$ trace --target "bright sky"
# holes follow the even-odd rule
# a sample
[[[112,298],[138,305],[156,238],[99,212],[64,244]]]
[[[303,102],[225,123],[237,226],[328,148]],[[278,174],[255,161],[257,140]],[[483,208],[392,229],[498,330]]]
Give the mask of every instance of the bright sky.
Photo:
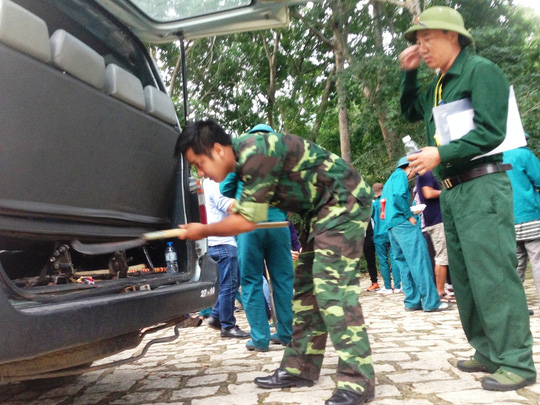
[[[519,5],[526,7],[531,8],[535,10],[536,14],[540,15],[540,1],[538,0],[514,0],[514,4]]]

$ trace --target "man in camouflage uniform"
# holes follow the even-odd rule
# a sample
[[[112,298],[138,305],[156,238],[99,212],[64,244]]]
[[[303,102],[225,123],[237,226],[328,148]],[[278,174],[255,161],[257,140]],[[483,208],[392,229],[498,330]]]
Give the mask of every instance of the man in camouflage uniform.
[[[326,404],[360,404],[371,401],[374,395],[374,375],[369,341],[359,300],[360,288],[360,260],[364,235],[371,212],[372,190],[356,171],[342,159],[315,144],[297,136],[274,133],[260,134],[245,134],[233,140],[214,121],[200,121],[186,126],[179,140],[176,152],[183,153],[188,162],[197,168],[199,175],[221,182],[229,172],[235,171],[244,185],[242,195],[236,202],[229,217],[218,223],[207,225],[193,223],[182,226],[187,232],[182,238],[196,240],[212,235],[218,236],[231,235],[253,230],[256,223],[265,220],[268,205],[302,214],[308,231],[295,273],[293,307],[294,315],[292,340],[286,347],[280,368],[270,376],[256,378],[254,383],[264,388],[285,388],[295,386],[311,386],[319,376],[328,334],[339,355],[337,371],[338,389]]]

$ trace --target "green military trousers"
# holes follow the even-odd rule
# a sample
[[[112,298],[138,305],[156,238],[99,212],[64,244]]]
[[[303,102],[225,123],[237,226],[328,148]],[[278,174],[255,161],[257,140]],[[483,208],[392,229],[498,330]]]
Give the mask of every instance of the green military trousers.
[[[500,368],[513,372],[527,379],[535,379],[536,372],[532,356],[532,346],[533,342],[526,299],[523,287],[516,270],[517,262],[511,185],[507,173],[496,173],[474,179],[442,192],[440,200],[445,231],[452,282],[464,331],[469,342],[476,350],[474,358],[493,372]]]
[[[335,205],[335,200],[322,210],[312,222],[310,239],[304,246],[295,271],[293,307],[293,333],[291,342],[287,345],[281,364],[281,368],[294,375],[311,380],[318,380],[323,360],[327,338],[329,336],[339,356],[337,371],[338,388],[363,393],[374,394],[374,373],[371,356],[371,351],[362,311],[359,301],[360,289],[360,260],[365,232],[370,216],[371,206],[363,206],[351,195],[346,205],[340,207]],[[337,226],[330,218],[340,218]]]

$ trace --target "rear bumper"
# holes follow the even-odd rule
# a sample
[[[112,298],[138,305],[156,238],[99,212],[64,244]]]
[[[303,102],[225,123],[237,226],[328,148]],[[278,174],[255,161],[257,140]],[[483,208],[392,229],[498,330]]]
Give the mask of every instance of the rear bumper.
[[[22,305],[15,305],[8,299],[6,291],[0,290],[0,317],[2,324],[0,331],[0,364],[15,361],[32,358],[64,349],[90,343],[136,331],[213,305],[217,299],[218,291],[218,277],[217,264],[206,254],[200,258],[201,274],[193,281],[165,286],[149,291],[140,291],[89,298],[64,302],[34,305],[26,308]]]

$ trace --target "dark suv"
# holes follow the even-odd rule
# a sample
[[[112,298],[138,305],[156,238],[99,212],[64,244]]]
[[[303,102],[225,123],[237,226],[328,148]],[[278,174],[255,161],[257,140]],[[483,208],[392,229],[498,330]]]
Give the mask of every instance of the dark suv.
[[[116,249],[115,242],[138,239],[142,234],[201,220],[197,186],[184,159],[175,159],[173,152],[180,129],[174,106],[142,41],[159,42],[282,25],[288,23],[287,1],[232,0],[225,2],[202,0],[166,2],[143,0],[0,0],[0,223],[0,381],[24,380],[62,375],[83,370],[94,361],[138,345],[146,332],[185,321],[188,313],[213,305],[217,296],[217,268],[206,252],[206,240],[195,243],[173,239],[178,255],[179,273],[166,273],[164,239],[125,250]],[[111,247],[96,255],[78,247],[98,243]]]

